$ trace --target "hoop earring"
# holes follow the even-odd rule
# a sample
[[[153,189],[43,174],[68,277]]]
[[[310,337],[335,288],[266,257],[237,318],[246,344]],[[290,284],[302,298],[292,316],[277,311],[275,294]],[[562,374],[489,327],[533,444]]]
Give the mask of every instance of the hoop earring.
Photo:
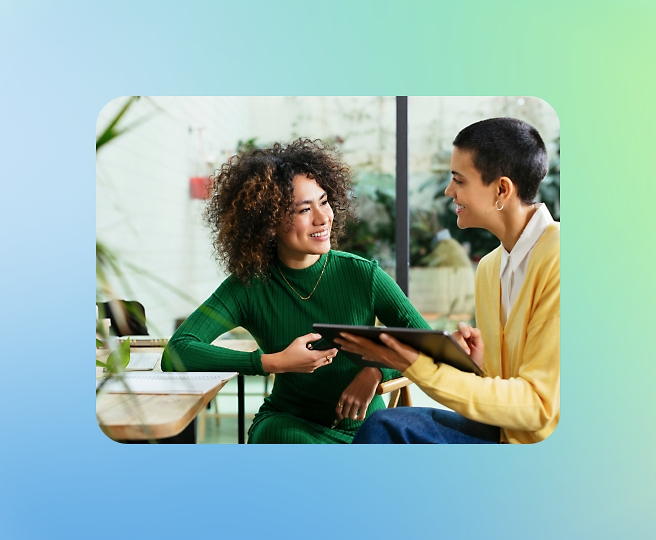
[[[495,203],[495,207],[497,211],[499,211],[503,210],[504,206],[504,205],[503,203],[500,209],[498,206],[498,199]]]

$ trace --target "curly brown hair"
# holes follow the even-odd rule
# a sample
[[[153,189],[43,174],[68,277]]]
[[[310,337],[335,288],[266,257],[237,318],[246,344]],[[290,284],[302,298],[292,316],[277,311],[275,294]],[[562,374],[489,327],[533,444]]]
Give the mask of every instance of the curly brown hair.
[[[336,247],[338,239],[344,235],[347,219],[353,219],[351,203],[352,193],[352,174],[350,169],[336,157],[337,151],[320,140],[312,140],[300,138],[284,146],[277,142],[270,148],[248,150],[232,157],[219,170],[215,171],[212,195],[205,210],[204,217],[211,231],[215,258],[229,271],[245,282],[256,276],[267,278],[269,274],[269,266],[277,259],[277,245],[275,239],[275,229],[285,221],[291,224],[294,218],[293,178],[301,173],[313,178],[326,193],[334,214],[331,232],[331,246]]]

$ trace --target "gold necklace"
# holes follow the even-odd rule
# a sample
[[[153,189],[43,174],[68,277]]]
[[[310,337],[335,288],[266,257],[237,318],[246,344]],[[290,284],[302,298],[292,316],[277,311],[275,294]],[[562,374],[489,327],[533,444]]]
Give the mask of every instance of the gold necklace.
[[[321,273],[314,287],[308,296],[304,297],[300,294],[294,288],[285,277],[280,269],[276,263],[276,267],[280,274],[289,287],[293,290],[300,299],[304,301],[309,300],[315,291],[324,273],[327,263],[328,257],[327,253]]]

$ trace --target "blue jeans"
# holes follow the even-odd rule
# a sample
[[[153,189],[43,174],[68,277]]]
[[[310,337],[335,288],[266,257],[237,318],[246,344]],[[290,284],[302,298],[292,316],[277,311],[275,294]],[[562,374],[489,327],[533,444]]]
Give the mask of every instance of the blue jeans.
[[[500,428],[472,421],[454,412],[441,409],[416,407],[401,407],[376,411],[363,423],[353,440],[353,444],[404,444],[492,444],[500,442]]]

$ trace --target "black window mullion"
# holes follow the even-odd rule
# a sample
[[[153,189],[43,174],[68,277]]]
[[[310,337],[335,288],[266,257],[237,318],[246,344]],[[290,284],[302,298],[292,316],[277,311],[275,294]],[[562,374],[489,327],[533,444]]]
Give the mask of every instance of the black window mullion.
[[[408,183],[408,96],[396,96],[396,220],[395,227],[396,249],[396,281],[407,297],[409,294],[409,239],[410,223]]]

